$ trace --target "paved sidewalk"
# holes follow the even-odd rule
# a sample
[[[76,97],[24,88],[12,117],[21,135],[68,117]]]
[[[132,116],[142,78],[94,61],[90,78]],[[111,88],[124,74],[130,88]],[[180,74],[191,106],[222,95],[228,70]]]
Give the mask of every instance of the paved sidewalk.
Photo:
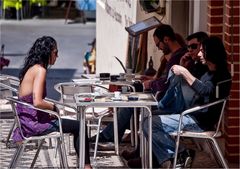
[[[5,108],[5,110],[0,112],[0,165],[2,169],[8,168],[11,158],[14,153],[15,149],[14,143],[12,148],[7,148],[4,142],[6,138],[10,128],[13,122],[13,117],[11,111],[5,101],[2,100],[0,103],[0,109]],[[90,151],[91,153],[91,163],[93,167],[97,169],[100,168],[127,168],[127,162],[119,157],[115,155],[114,151],[108,149],[107,151],[98,151],[96,163],[92,158],[93,154],[93,150],[92,147]],[[46,142],[43,147],[43,148],[40,152],[39,156],[35,165],[36,168],[59,168],[59,162],[58,155],[56,158],[56,144],[54,140],[52,149],[49,146],[49,140],[46,140]],[[210,157],[210,154],[203,151],[197,151],[196,156],[193,163],[193,168],[219,168],[215,160]],[[36,144],[33,143],[27,147],[21,159],[21,161],[18,165],[19,168],[29,168],[30,165],[36,151]],[[68,163],[70,167],[74,168],[77,166],[76,161],[76,154],[72,144],[69,152],[67,145]],[[130,143],[120,144],[120,153],[124,150],[133,150],[133,147],[131,147]],[[183,142],[189,146],[187,147],[197,150],[196,146],[191,140],[186,140]],[[235,164],[230,164],[230,168],[237,168]]]
[[[1,100],[0,105],[0,163],[1,169],[7,168],[14,153],[15,149],[14,143],[11,148],[7,148],[4,142],[8,134],[10,128],[13,123],[13,115],[10,108],[9,104],[7,104],[7,101]],[[91,155],[91,163],[93,167],[97,169],[100,168],[127,168],[127,162],[115,154],[113,150],[98,151],[97,155],[97,159],[96,163],[92,158],[93,154],[93,144],[90,149]],[[47,140],[43,147],[43,150],[40,151],[40,154],[35,165],[36,168],[59,168],[59,162],[58,155],[56,158],[56,143],[57,142],[53,141],[53,147],[49,148],[49,140]],[[203,151],[199,151],[194,143],[191,140],[187,139],[183,141],[188,147],[197,150],[195,158],[193,164],[193,168],[219,168],[215,160],[210,157],[210,154]],[[22,157],[18,168],[29,168],[30,165],[36,151],[36,144],[33,143],[27,147],[25,152]],[[76,161],[76,155],[71,139],[71,147],[68,151],[68,143],[66,143],[66,147],[68,155],[68,163],[70,167],[74,168],[77,166]],[[133,150],[133,147],[131,147],[130,143],[120,144],[120,153],[124,150]],[[229,168],[238,168],[236,164],[229,164]]]
[[[12,156],[16,148],[6,148],[6,146],[3,142],[7,135],[11,124],[13,123],[13,119],[0,119],[0,132],[1,130],[0,138],[1,142],[0,143],[0,162],[1,168],[7,168],[10,162]],[[126,162],[119,157],[114,154],[114,151],[102,151],[98,152],[97,163],[94,163],[91,157],[91,162],[94,168],[127,168]],[[55,157],[56,149],[55,151],[56,145],[53,140],[53,147],[51,148],[48,147],[48,140],[47,140],[43,147],[43,149],[40,153],[39,157],[37,160],[35,167],[38,168],[47,168],[51,167],[55,168],[59,167],[58,157]],[[197,152],[193,165],[194,168],[218,168],[215,162],[211,159],[207,153],[201,152]],[[35,144],[31,144],[33,145],[28,146],[25,152],[22,157],[21,163],[19,164],[19,168],[28,168],[30,165],[33,158],[35,151],[36,153],[36,148]],[[74,150],[72,146],[71,147],[70,153],[68,156],[68,163],[70,167],[76,167],[76,155]],[[130,145],[130,143],[126,144],[127,143],[119,145],[121,150],[126,150],[134,149]],[[93,155],[93,151],[91,148],[91,155]],[[192,148],[196,148],[193,146],[192,144]],[[69,150],[66,151],[69,152]]]

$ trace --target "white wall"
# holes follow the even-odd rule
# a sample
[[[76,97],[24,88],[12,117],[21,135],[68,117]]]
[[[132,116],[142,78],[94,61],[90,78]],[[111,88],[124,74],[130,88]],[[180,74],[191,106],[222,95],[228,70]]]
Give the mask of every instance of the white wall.
[[[125,65],[128,42],[128,34],[124,27],[129,27],[132,23],[136,23],[136,8],[137,0],[97,0],[97,4],[96,35],[96,40],[97,44],[96,49],[97,49],[96,58],[96,73],[106,72],[110,72],[113,74],[117,74],[123,72],[123,70],[120,65],[117,61],[113,56],[117,56]]]
[[[96,21],[96,34],[97,46],[96,61],[96,73],[106,72],[110,72],[113,74],[117,74],[123,72],[123,70],[117,61],[113,56],[116,56],[125,64],[127,56],[128,38],[128,34],[125,28],[137,22],[148,18],[154,15],[155,16],[164,23],[172,25],[175,31],[183,35],[184,39],[190,33],[198,31],[206,31],[206,19],[207,1],[202,1],[198,0],[194,1],[194,4],[190,3],[192,6],[192,8],[188,6],[189,1],[169,0],[165,0],[166,12],[165,16],[160,15],[153,12],[149,14],[142,10],[137,0],[97,0]],[[156,48],[152,38],[153,30],[148,33],[148,57],[153,56],[154,68],[157,69],[160,64],[159,60],[162,55],[161,51]],[[193,18],[188,19],[191,14]],[[190,8],[192,9],[192,13],[190,12]]]
[[[124,64],[126,63],[128,42],[128,34],[125,28],[137,22],[148,18],[154,15],[160,20],[165,23],[167,23],[167,15],[164,17],[155,13],[147,14],[141,8],[137,0],[97,0],[97,7],[96,32],[97,46],[96,61],[96,73],[106,72],[110,72],[114,74],[117,74],[123,71],[121,67],[113,56],[117,56]],[[160,56],[163,54],[156,48],[152,37],[153,31],[150,31],[148,37],[148,57],[153,56],[155,70],[159,67]],[[169,8],[167,1],[166,7]],[[169,11],[169,9],[166,10]]]
[[[209,2],[205,1],[201,1],[200,0],[196,1],[193,1],[193,17],[194,15],[193,24],[193,30],[192,34],[194,32],[203,31],[207,32],[207,3]]]

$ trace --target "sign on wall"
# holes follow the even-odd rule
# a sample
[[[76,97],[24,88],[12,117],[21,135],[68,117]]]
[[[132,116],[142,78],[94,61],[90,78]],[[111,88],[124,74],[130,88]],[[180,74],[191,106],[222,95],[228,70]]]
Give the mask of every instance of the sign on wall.
[[[117,74],[123,72],[121,67],[114,57],[115,56],[119,58],[124,64],[126,60],[128,41],[128,33],[124,28],[136,23],[136,19],[137,1],[135,0],[97,0],[97,7],[96,34],[97,44],[96,67],[96,73],[107,72],[111,72]]]

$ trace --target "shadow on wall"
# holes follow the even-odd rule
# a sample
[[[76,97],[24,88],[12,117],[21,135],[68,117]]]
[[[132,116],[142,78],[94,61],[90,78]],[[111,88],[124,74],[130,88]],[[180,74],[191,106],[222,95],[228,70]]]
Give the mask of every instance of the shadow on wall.
[[[47,85],[46,83],[47,89],[47,97],[50,98],[57,100],[61,99],[60,98],[60,94],[54,90],[54,85],[61,82],[71,82],[74,77],[74,75],[77,70],[78,69],[50,69],[48,70],[47,79]],[[0,73],[14,76],[18,77],[20,70],[21,69],[13,68],[4,68]]]

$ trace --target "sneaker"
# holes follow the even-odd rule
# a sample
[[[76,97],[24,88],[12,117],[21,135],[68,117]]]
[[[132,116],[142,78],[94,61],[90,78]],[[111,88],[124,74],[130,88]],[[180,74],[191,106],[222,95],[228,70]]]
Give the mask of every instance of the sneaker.
[[[176,163],[176,168],[191,168],[193,160],[194,160],[195,155],[195,151],[191,149],[187,149],[182,152],[178,154],[177,165]]]
[[[131,151],[132,152],[125,150],[121,153],[121,155],[124,159],[128,161],[128,160],[136,158],[140,156],[139,151],[135,150]]]

